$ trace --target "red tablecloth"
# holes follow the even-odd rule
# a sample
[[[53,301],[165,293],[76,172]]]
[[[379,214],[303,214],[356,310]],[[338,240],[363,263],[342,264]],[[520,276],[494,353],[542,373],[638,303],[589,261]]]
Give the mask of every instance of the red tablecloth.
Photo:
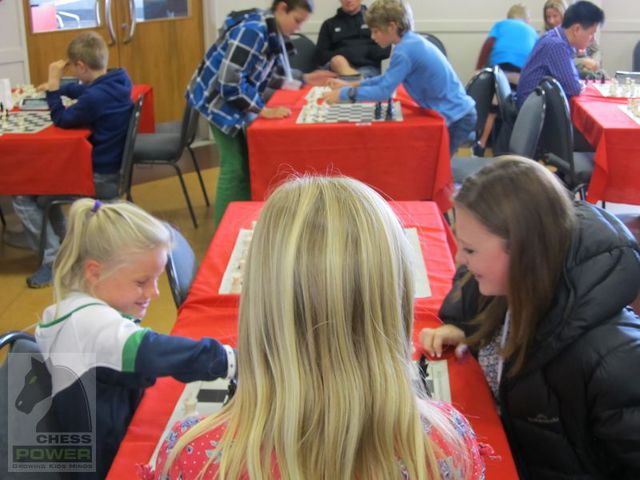
[[[449,152],[448,133],[444,120],[437,112],[419,108],[400,88],[398,98],[402,103],[404,122],[374,122],[370,124],[296,124],[297,117],[304,104],[308,89],[297,91],[277,91],[270,100],[269,106],[288,106],[293,112],[289,118],[278,120],[258,118],[248,129],[247,138],[248,142],[252,200],[264,200],[275,186],[293,173],[340,174],[356,178],[375,188],[384,196],[393,200],[434,200],[444,212],[451,206],[452,182]]]
[[[238,295],[218,295],[218,290],[239,229],[248,228],[257,217],[262,204],[258,202],[237,202],[230,204],[205,257],[187,299],[180,310],[173,334],[197,338],[206,335],[236,345]],[[488,479],[516,479],[517,475],[508,444],[495,408],[492,397],[479,366],[472,357],[459,361],[449,357],[449,367],[453,404],[468,417],[480,440],[491,445],[496,453],[495,458],[486,458]],[[447,230],[436,204],[429,202],[401,202],[391,204],[406,226],[418,229],[433,297],[417,300],[415,334],[423,327],[438,325],[436,314],[445,295],[450,289],[454,266],[448,246]],[[153,388],[148,389],[134,417],[110,471],[108,478],[113,480],[132,477],[135,465],[149,460],[183,389],[183,385],[171,378],[161,378]]]
[[[155,133],[155,122],[154,99],[152,87],[145,84],[137,84],[132,87],[131,97],[135,102],[141,94],[144,96],[143,105],[140,115],[138,130],[139,133]]]
[[[88,140],[90,133],[89,129],[62,129],[52,125],[38,133],[30,134],[0,134],[0,166],[2,170],[0,177],[0,195],[82,195],[91,196],[95,194],[91,157],[92,147]],[[147,85],[134,85],[132,89],[132,99],[137,99],[139,95],[144,95],[144,100],[139,132],[153,133],[155,129],[153,98],[153,89]]]
[[[618,106],[628,103],[626,99],[604,97],[590,84],[581,95],[572,98],[572,120],[575,126],[596,149],[594,171],[587,192],[587,199],[594,203],[600,200],[621,203],[640,204],[640,126],[625,114]]]

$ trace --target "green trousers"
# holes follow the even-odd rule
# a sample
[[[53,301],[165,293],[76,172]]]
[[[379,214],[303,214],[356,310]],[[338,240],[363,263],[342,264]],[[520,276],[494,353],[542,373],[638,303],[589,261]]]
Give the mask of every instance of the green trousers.
[[[214,125],[210,125],[216,143],[218,147],[220,170],[217,186],[214,210],[214,222],[217,227],[229,203],[233,201],[245,201],[251,199],[248,158],[248,150],[244,130],[233,137],[223,132]]]

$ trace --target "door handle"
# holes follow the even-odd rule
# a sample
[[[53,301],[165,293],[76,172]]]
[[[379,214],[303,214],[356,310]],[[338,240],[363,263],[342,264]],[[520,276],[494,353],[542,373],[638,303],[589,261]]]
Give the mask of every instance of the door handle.
[[[96,1],[95,4],[95,12],[96,24],[97,26],[101,26],[102,23],[101,18],[100,6],[100,2]]]
[[[110,38],[108,45],[111,46],[116,43],[116,35],[115,30],[113,25],[112,12],[112,0],[105,0],[105,6],[107,26]]]
[[[136,27],[135,6],[135,0],[129,0],[129,10],[130,20],[129,31],[127,36],[123,42],[125,44],[130,43],[133,39],[135,32]]]

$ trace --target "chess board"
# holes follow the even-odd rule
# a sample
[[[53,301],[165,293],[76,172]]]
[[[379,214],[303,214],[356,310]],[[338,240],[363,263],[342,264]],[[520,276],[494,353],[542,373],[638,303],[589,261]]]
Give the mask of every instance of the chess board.
[[[317,101],[324,96],[324,95],[332,90],[330,87],[314,86],[310,90],[305,96],[307,103],[312,103]]]
[[[381,117],[376,120],[375,115],[376,103],[369,102],[363,103],[339,103],[331,105],[326,103],[318,104],[314,102],[305,105],[301,110],[295,123],[300,124],[329,123],[345,123],[368,124],[375,122],[394,121],[403,121],[401,102],[393,101],[393,115],[391,120],[386,120],[387,102],[382,102],[381,107]]]
[[[229,380],[218,379],[214,381],[199,381],[186,384],[182,394],[179,398],[151,457],[148,464],[154,465],[161,446],[171,429],[178,421],[190,416],[207,416],[219,411],[227,400]],[[430,361],[426,369],[426,375],[420,373],[426,386],[428,395],[431,399],[445,401],[451,403],[451,394],[448,370],[448,364],[446,360]]]
[[[625,114],[639,125],[640,125],[640,115],[634,113],[628,105],[618,105],[618,106]]]
[[[0,117],[0,134],[5,133],[37,133],[52,125],[52,123],[49,112],[9,112],[8,118]]]
[[[240,229],[236,241],[235,245],[229,260],[220,285],[218,294],[240,294],[242,289],[242,280],[244,267],[248,250],[253,234],[253,230],[245,229]],[[427,298],[431,297],[431,291],[425,263],[420,244],[418,233],[416,228],[406,228],[405,232],[412,248],[412,262],[414,281],[414,294],[415,298]]]
[[[175,407],[156,446],[149,463],[154,465],[161,446],[164,440],[172,428],[178,421],[190,416],[208,416],[220,410],[226,401],[228,392],[229,380],[222,379],[218,379],[213,381],[197,381],[186,384],[182,394],[176,403]]]
[[[640,97],[640,85],[636,85],[635,83],[623,84],[624,83],[618,84],[601,84],[593,83],[593,85],[600,93],[603,97],[624,98],[631,98]]]

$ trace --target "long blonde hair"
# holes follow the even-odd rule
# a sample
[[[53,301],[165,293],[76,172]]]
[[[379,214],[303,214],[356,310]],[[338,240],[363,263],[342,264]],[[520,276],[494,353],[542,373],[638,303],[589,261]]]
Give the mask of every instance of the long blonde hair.
[[[508,374],[514,375],[521,369],[527,357],[529,346],[534,337],[537,325],[551,306],[562,273],[573,234],[575,219],[574,208],[568,192],[551,172],[533,160],[515,156],[501,156],[495,162],[465,180],[454,200],[456,206],[465,208],[488,230],[505,241],[509,255],[508,292],[506,297],[487,297],[482,299],[479,315],[473,321],[479,327],[477,332],[469,338],[468,343],[483,345],[489,342],[504,320],[507,305],[511,313],[511,329],[502,354],[513,361]]]
[[[413,318],[413,287],[408,244],[399,222],[386,202],[368,186],[350,178],[302,177],[283,184],[269,198],[257,223],[249,251],[240,304],[238,344],[239,369],[237,393],[228,405],[187,432],[171,450],[165,468],[165,475],[179,451],[200,435],[223,424],[227,427],[220,441],[219,478],[237,479],[245,475],[254,480],[272,479],[276,468],[282,479],[326,479],[402,478],[400,464],[404,465],[412,479],[440,479],[434,449],[425,435],[418,404],[416,374],[411,357],[411,338]],[[426,406],[426,418],[451,438],[456,435],[442,415]],[[199,475],[203,478],[212,461],[212,457]]]
[[[128,202],[120,201],[104,204],[97,200],[86,198],[75,201],[69,212],[68,229],[54,263],[54,272],[53,285],[55,301],[59,303],[70,291],[83,291],[88,293],[84,278],[83,267],[86,260],[91,259],[110,264],[114,268],[123,263],[130,254],[150,250],[157,247],[171,248],[171,231],[160,221],[140,208]]]

